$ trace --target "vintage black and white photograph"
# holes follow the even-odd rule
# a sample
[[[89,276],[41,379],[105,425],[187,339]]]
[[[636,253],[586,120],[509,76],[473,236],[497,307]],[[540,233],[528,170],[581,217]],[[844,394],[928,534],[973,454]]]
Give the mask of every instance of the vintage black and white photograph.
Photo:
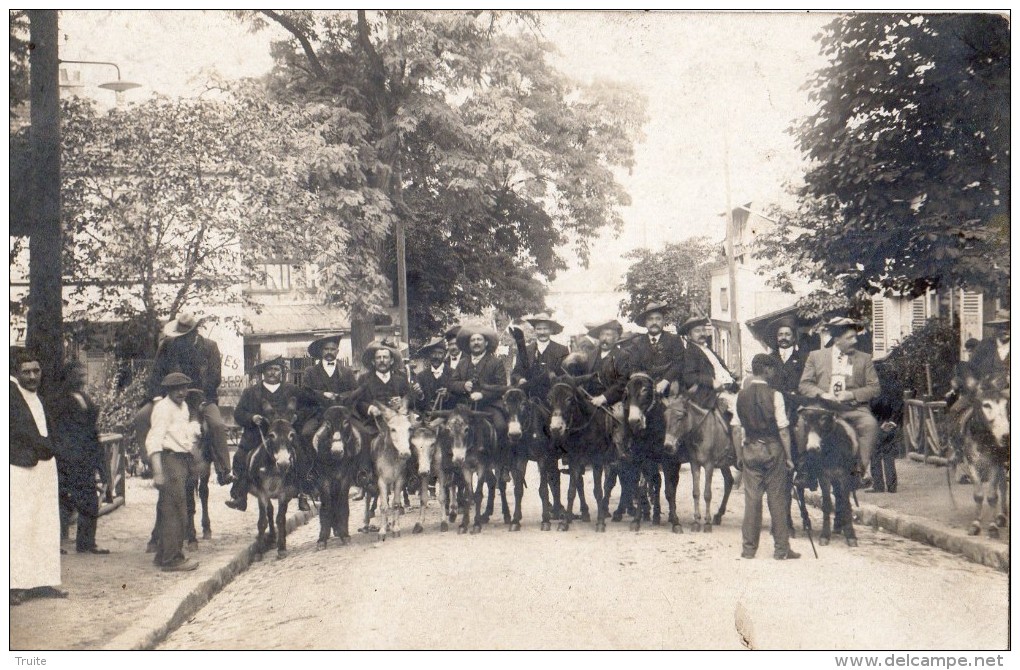
[[[16,665],[43,665],[53,651],[563,650],[780,651],[791,667],[1005,666],[1010,656],[1010,11],[405,10],[9,10],[10,366],[9,649]]]

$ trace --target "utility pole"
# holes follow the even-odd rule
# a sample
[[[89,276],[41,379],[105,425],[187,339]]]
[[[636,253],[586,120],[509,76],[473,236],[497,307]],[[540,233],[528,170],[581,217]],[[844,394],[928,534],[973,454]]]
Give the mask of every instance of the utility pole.
[[[30,108],[31,185],[34,195],[34,208],[30,215],[30,233],[29,286],[26,346],[37,354],[44,369],[44,379],[54,380],[63,358],[62,277],[61,252],[62,248],[61,205],[58,30],[58,14],[56,10],[29,10],[30,38],[33,47],[30,51]]]
[[[734,227],[729,168],[729,153],[728,130],[724,134],[724,175],[726,210],[726,240],[725,249],[727,258],[729,291],[730,335],[732,346],[731,364],[735,373],[739,375],[743,373],[740,324],[737,313],[737,289],[734,242],[734,237],[737,232]]]
[[[409,338],[408,307],[407,281],[406,274],[406,257],[405,224],[402,215],[397,217],[395,228],[397,263],[398,305],[402,343],[410,347]]]

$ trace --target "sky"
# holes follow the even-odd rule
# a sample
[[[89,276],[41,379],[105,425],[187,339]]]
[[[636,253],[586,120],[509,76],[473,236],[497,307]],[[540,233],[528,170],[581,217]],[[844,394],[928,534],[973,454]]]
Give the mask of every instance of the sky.
[[[571,267],[550,284],[549,305],[572,327],[583,318],[613,317],[621,295],[616,291],[629,262],[620,257],[627,251],[703,235],[722,241],[726,201],[726,167],[729,163],[730,203],[790,201],[783,185],[798,178],[804,169],[788,127],[813,110],[801,86],[809,75],[824,64],[813,37],[833,16],[823,13],[675,12],[589,12],[542,12],[543,35],[558,47],[553,61],[561,71],[584,83],[600,78],[629,82],[647,96],[649,121],[644,130],[647,139],[637,147],[635,169],[619,176],[633,203],[622,211],[626,226],[617,238],[606,234],[594,243],[591,266],[583,270],[570,253],[565,254]],[[269,42],[286,35],[279,27],[254,34],[222,11],[62,11],[60,27],[62,59],[117,61],[123,78],[144,85],[124,94],[126,102],[139,101],[154,93],[189,96],[200,93],[211,69],[228,78],[263,75],[270,67]],[[112,69],[89,65],[82,70],[91,94],[112,104],[114,93],[92,87],[113,77]]]

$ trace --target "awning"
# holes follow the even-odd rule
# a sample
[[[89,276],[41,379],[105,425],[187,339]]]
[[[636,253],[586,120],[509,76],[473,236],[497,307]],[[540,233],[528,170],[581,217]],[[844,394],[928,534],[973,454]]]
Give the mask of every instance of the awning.
[[[245,332],[246,336],[260,337],[290,335],[324,336],[330,334],[350,332],[349,313],[342,308],[330,306],[313,304],[281,305],[264,305],[260,307],[260,314],[248,307],[245,315],[249,325]]]
[[[776,320],[786,317],[795,317],[799,330],[803,333],[817,324],[817,320],[800,316],[796,304],[788,307],[749,319],[744,324],[755,338],[764,345],[771,347],[770,327]]]

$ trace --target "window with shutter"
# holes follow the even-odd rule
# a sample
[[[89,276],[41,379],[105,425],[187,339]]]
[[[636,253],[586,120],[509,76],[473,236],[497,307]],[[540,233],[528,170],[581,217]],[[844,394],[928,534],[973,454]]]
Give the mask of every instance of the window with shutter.
[[[983,295],[979,292],[967,291],[960,289],[960,313],[961,359],[966,360],[967,354],[962,345],[970,338],[981,340],[983,333]]]
[[[927,302],[927,295],[914,298],[911,302],[911,322],[910,333],[916,332],[924,327],[928,315]]]
[[[887,333],[885,313],[885,298],[882,296],[874,296],[872,299],[872,328],[873,358],[878,359],[883,358],[888,354]]]

